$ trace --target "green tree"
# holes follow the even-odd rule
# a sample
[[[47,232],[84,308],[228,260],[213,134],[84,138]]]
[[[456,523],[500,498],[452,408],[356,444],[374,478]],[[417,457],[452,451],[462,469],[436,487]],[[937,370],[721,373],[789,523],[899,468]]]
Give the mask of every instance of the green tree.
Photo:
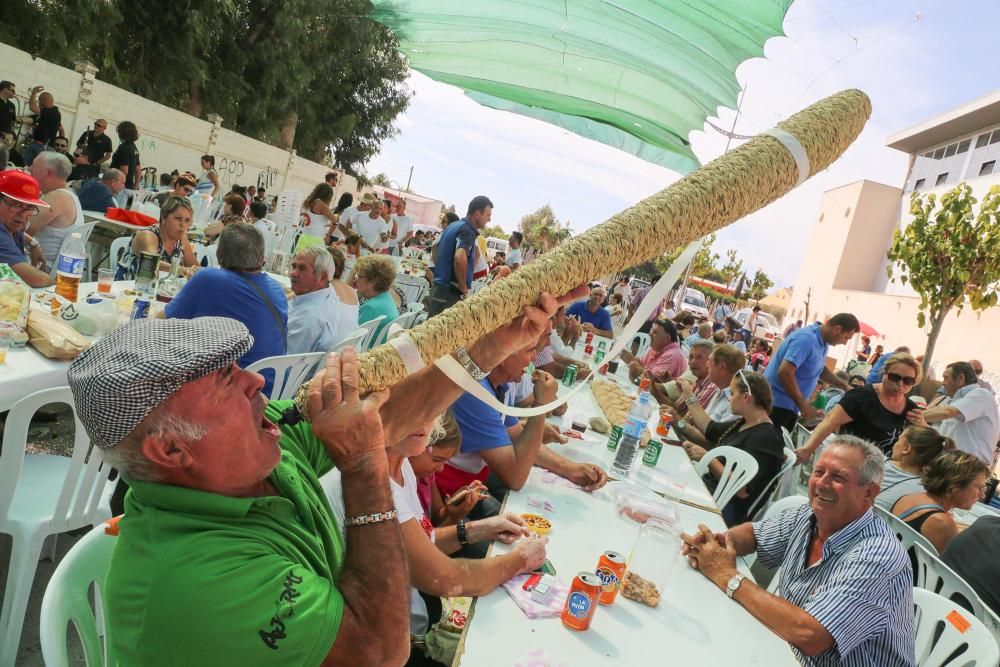
[[[380,172],[375,175],[369,179],[370,185],[376,185],[382,187],[392,187],[389,177],[383,172]]]
[[[100,78],[150,99],[203,118],[211,112],[221,115],[227,128],[284,148],[293,147],[303,156],[354,172],[377,152],[382,142],[396,132],[392,121],[408,106],[407,68],[392,31],[371,18],[371,5],[365,0],[145,0],[139,3],[128,0],[7,0],[0,4],[0,40],[70,68],[77,59],[87,59],[100,68]]]
[[[768,290],[775,284],[762,269],[758,269],[755,273],[750,285],[748,292],[748,298],[758,301],[765,296]]]
[[[916,191],[911,196],[910,209],[913,219],[904,230],[896,230],[887,256],[890,261],[888,277],[909,285],[921,298],[917,321],[919,327],[930,326],[924,358],[924,370],[928,368],[944,321],[952,309],[961,312],[967,299],[974,312],[998,305],[1000,283],[1000,187],[994,186],[984,197],[977,213],[972,209],[977,202],[969,185],[964,183],[941,195],[940,200],[932,193],[923,199]]]
[[[480,235],[489,238],[509,239],[510,234],[498,225],[489,225],[480,230]]]
[[[737,258],[737,249],[731,249],[726,252],[727,260],[720,270],[723,280],[728,287],[732,288],[733,284],[739,277],[743,270],[743,261]]]
[[[550,205],[545,204],[534,212],[522,217],[519,223],[519,229],[524,235],[524,242],[542,252],[547,251],[564,241],[570,238],[571,234],[569,227],[569,222],[561,223],[555,215]]]

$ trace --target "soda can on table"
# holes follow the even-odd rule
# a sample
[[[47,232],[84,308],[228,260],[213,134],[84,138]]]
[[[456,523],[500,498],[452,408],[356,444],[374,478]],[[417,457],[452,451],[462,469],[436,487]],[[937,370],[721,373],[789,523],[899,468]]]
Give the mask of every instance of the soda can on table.
[[[594,360],[595,364],[600,364],[603,360],[605,355],[605,351],[599,347],[594,356]]]
[[[594,336],[593,332],[589,332],[586,334],[585,341],[585,345],[589,345],[591,344],[594,337]]]
[[[584,360],[589,361],[593,356],[594,349],[592,345],[588,343],[584,349]]]
[[[610,451],[616,451],[623,434],[623,427],[620,425],[614,425],[611,430],[609,436],[607,443],[607,449]]]
[[[606,349],[607,341],[603,340],[598,343],[598,350],[603,351],[607,350]]]
[[[568,387],[572,386],[575,381],[577,373],[577,367],[571,364],[567,366],[562,379],[562,384]]]
[[[613,604],[620,589],[626,570],[626,559],[620,553],[613,551],[604,551],[601,556],[595,572],[602,582],[602,592],[599,598],[600,604],[605,605]]]
[[[591,572],[581,572],[574,579],[570,587],[565,606],[561,616],[563,624],[570,629],[578,631],[585,631],[589,629],[603,590],[602,578]]]
[[[147,298],[137,297],[134,301],[130,317],[131,320],[138,320],[148,318],[150,307],[150,302]]]
[[[667,412],[661,412],[659,422],[656,428],[656,433],[661,436],[666,437],[669,435],[669,431],[672,421],[672,416]]]
[[[660,440],[651,439],[645,448],[642,459],[642,463],[647,466],[654,467],[656,466],[664,444]]]

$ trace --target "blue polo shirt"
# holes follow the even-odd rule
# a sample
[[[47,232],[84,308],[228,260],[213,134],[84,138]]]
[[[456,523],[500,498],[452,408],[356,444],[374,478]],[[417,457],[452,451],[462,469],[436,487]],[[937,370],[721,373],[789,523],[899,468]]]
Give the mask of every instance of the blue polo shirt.
[[[592,325],[596,328],[608,331],[613,331],[613,327],[611,317],[607,310],[602,307],[592,314],[587,307],[588,301],[579,301],[567,307],[566,314],[577,317],[582,323],[588,323]]]
[[[822,337],[819,323],[798,329],[792,333],[779,348],[769,363],[765,371],[765,377],[771,386],[774,406],[797,412],[798,407],[784,389],[778,375],[779,368],[784,360],[796,366],[795,378],[801,393],[805,398],[811,395],[825,366],[828,346]]]
[[[866,378],[866,384],[874,384],[880,382],[882,378],[882,371],[887,359],[894,353],[883,353],[876,361],[871,368]]]
[[[479,232],[466,217],[446,227],[437,245],[438,249],[434,269],[434,283],[447,286],[455,281],[454,272],[454,258],[457,248],[465,249],[468,260],[467,265],[466,286],[472,285],[475,261],[475,245]]]
[[[0,263],[6,264],[12,266],[16,264],[26,263],[28,260],[24,251],[24,231],[19,231],[12,235],[4,225],[0,225]]]
[[[464,393],[451,407],[462,436],[460,450],[462,454],[511,445],[511,441],[506,429],[517,424],[518,418],[510,416],[503,417],[498,411],[484,403],[470,393]],[[481,385],[491,393],[497,392],[487,377],[480,381]],[[510,405],[510,397],[505,394],[500,400]],[[506,390],[507,384],[502,386]]]

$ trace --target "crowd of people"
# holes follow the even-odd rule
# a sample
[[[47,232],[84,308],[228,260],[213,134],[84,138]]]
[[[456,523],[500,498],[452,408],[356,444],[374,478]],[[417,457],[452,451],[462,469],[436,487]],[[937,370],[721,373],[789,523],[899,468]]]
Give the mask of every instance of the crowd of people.
[[[412,248],[429,256],[427,312],[433,318],[469,297],[477,276],[500,280],[523,267],[522,234],[511,234],[507,252],[489,265],[480,234],[492,218],[493,203],[486,195],[472,198],[464,216],[446,215],[440,234],[417,230],[402,198],[342,195],[334,204],[338,175],[333,171],[305,197],[286,289],[264,270],[271,230],[264,189],[242,188],[223,195],[212,155],[205,155],[201,174],[169,174],[152,200],[159,208],[158,224],[136,234],[117,267],[120,281],[135,277],[141,252],[157,254],[161,271],[179,265],[188,281],[156,318],[135,321],[112,331],[76,359],[67,372],[79,419],[103,457],[122,474],[111,508],[124,517],[105,593],[111,655],[122,664],[205,662],[437,665],[410,645],[440,621],[443,597],[485,595],[512,577],[544,564],[547,540],[531,533],[522,517],[501,512],[506,493],[523,488],[536,465],[590,493],[609,481],[601,466],[572,460],[557,449],[567,438],[541,415],[515,419],[460,388],[431,365],[389,389],[359,396],[358,362],[352,346],[327,356],[308,394],[310,422],[285,419],[290,402],[265,400],[274,379],[244,370],[263,357],[332,350],[362,324],[374,322],[376,338],[408,308],[392,257]],[[714,534],[704,528],[683,537],[687,562],[791,645],[803,664],[913,665],[912,568],[900,544],[871,508],[878,505],[925,536],[994,609],[1000,610],[995,584],[1000,568],[975,555],[995,552],[1000,526],[987,521],[961,532],[951,511],[982,500],[1000,439],[996,400],[978,361],[954,361],[945,368],[939,393],[928,401],[913,394],[923,381],[923,365],[903,347],[888,354],[865,338],[858,359],[872,365],[867,378],[835,372],[827,365],[828,351],[860,334],[859,319],[847,312],[813,324],[791,323],[776,348],[755,334],[761,307],[752,307],[743,327],[731,327],[732,308],[722,302],[701,322],[667,299],[642,324],[649,348],[621,353],[630,382],[650,381],[652,397],[672,421],[678,445],[696,463],[721,446],[737,448],[755,459],[759,471],[722,511],[728,532]],[[70,156],[52,95],[36,88],[30,102],[40,116],[24,159],[31,172],[9,171],[0,176],[0,258],[31,286],[51,285],[50,269],[67,234],[82,224],[83,202],[107,205],[141,185],[136,125],[120,122],[116,151],[101,120],[77,142],[78,154]],[[562,295],[543,294],[517,320],[454,352],[455,360],[490,394],[509,406],[549,405],[568,366],[590,373],[573,349],[587,333],[612,339],[649,292],[621,278],[609,289],[599,282]],[[814,428],[793,456],[812,467],[807,505],[758,521],[750,509],[786,463],[786,436],[801,423]],[[222,216],[203,231],[215,248],[218,268],[203,268],[189,237],[198,192],[222,200]],[[772,595],[737,572],[736,557],[754,552],[766,567],[782,566],[779,591]],[[716,457],[703,477],[710,491],[721,481],[724,464]],[[500,556],[485,557],[493,540],[517,546]],[[14,88],[0,82],[0,103]],[[10,113],[0,104],[0,131]]]

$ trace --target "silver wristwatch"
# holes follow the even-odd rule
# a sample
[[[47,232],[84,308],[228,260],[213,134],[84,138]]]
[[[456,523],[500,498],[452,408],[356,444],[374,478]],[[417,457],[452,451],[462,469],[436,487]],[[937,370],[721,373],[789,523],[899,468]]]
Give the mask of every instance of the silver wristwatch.
[[[456,359],[477,382],[480,381],[487,376],[487,372],[483,371],[472,359],[464,347],[460,347],[453,353]]]
[[[728,598],[732,599],[745,578],[745,575],[738,573],[728,581],[726,588],[726,594]]]

